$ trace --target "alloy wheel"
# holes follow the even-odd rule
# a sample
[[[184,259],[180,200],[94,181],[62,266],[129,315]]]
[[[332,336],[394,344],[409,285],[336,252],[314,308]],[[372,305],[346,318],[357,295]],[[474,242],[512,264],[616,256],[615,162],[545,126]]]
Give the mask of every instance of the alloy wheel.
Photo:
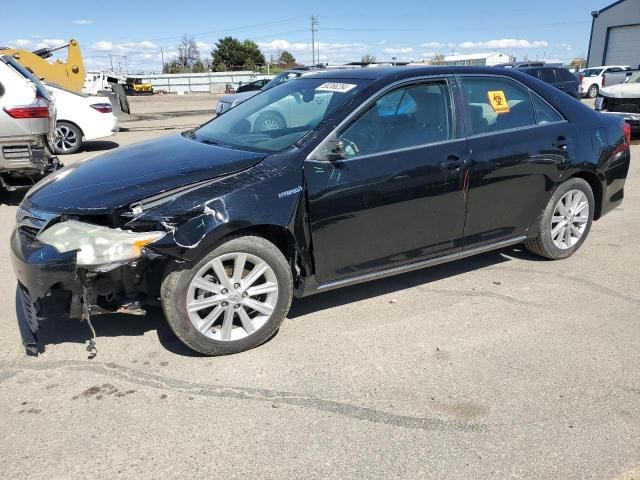
[[[265,261],[254,255],[240,252],[221,255],[211,260],[198,271],[189,284],[186,303],[189,318],[195,328],[202,334],[211,339],[219,341],[233,341],[245,338],[253,334],[266,324],[275,309],[278,297],[278,282],[274,271]]]
[[[79,137],[75,131],[69,127],[65,125],[57,125],[56,128],[56,132],[55,145],[58,150],[62,152],[66,152],[74,149],[77,145],[79,141]]]
[[[263,131],[270,130],[276,130],[280,128],[279,122],[276,119],[272,118],[267,118],[262,121],[262,129]]]
[[[564,250],[571,248],[578,242],[583,235],[589,222],[589,202],[585,193],[580,190],[574,189],[566,193],[558,202],[555,207],[551,220],[551,236],[554,243],[557,248]]]

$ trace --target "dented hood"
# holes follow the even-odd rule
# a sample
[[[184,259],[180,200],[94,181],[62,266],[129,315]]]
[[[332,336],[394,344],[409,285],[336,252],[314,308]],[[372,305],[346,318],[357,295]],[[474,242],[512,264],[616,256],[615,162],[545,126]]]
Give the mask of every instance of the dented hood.
[[[117,149],[94,158],[79,162],[64,168],[44,179],[31,189],[24,200],[25,206],[54,213],[81,214],[103,214],[153,195],[193,183],[226,175],[249,168],[265,158],[266,154],[239,150],[201,143],[179,134],[175,134]]]
[[[607,87],[601,89],[600,92],[602,96],[613,98],[640,98],[640,83],[623,83]]]

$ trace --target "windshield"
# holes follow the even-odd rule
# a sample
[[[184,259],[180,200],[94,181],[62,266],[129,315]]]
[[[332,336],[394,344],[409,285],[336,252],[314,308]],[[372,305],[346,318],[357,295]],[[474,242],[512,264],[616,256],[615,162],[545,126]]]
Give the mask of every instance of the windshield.
[[[311,77],[304,77],[265,91],[245,101],[227,112],[188,134],[200,142],[226,145],[232,147],[253,150],[271,152],[283,150],[295,144],[318,125],[331,112],[342,105],[368,85],[371,81],[365,80],[342,79],[335,81]]]
[[[262,88],[263,91],[269,89],[293,79],[299,78],[303,74],[300,72],[283,72],[275,77],[265,85]]]
[[[599,76],[602,71],[602,69],[592,68],[594,69],[585,69],[583,73],[585,77],[594,77]]]

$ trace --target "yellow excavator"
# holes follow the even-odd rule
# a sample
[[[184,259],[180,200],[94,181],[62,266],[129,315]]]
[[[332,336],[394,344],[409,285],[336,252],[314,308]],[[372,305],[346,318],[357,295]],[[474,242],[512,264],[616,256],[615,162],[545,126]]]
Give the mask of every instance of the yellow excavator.
[[[66,44],[49,48],[43,48],[30,52],[25,50],[8,48],[0,48],[0,54],[6,54],[11,56],[45,82],[56,84],[75,92],[81,92],[85,81],[85,72],[83,60],[78,40],[72,39]],[[65,62],[58,60],[51,62],[45,60],[51,57],[53,53],[64,48],[68,48],[67,57]]]
[[[24,50],[0,47],[0,54],[9,54],[41,80],[47,83],[55,84],[73,92],[81,93],[85,82],[85,69],[79,43],[76,39],[71,39],[68,43],[54,47],[38,49],[32,52]],[[115,112],[117,107],[125,113],[131,113],[123,85],[114,80],[113,82],[109,81],[111,90],[108,94]],[[53,62],[47,61],[55,52],[66,48],[68,49],[66,61],[57,60]]]

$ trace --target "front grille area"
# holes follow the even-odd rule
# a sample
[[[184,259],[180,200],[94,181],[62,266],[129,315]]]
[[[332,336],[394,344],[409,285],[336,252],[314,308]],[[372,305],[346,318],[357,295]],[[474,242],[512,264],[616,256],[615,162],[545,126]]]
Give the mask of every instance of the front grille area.
[[[20,232],[23,233],[26,238],[31,242],[35,241],[37,236],[40,231],[41,230],[35,227],[25,225],[21,225],[19,228]]]

